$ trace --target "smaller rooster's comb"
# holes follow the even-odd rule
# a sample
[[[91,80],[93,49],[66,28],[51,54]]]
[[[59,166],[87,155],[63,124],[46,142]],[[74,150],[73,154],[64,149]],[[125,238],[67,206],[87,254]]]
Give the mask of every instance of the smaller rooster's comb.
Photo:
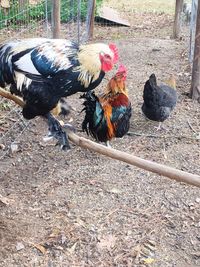
[[[122,64],[120,64],[119,69],[118,67],[117,74],[118,74],[122,73],[127,74],[127,68]]]
[[[112,43],[110,43],[109,46],[109,48],[113,51],[114,55],[113,63],[116,64],[118,61],[119,57],[118,53],[118,49],[116,45]]]

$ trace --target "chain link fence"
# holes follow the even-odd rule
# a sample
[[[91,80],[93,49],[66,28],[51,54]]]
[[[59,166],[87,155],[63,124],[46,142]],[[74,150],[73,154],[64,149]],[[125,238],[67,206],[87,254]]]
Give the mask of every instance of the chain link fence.
[[[53,38],[53,0],[0,0],[0,43],[11,39],[35,37],[44,37]],[[93,0],[60,0],[60,19],[61,25],[60,38],[65,38],[81,43],[86,42],[89,37],[90,26],[92,17],[92,11]],[[10,101],[0,97],[0,160],[10,153],[10,151],[15,150],[17,143],[21,140],[23,133],[33,122],[24,120],[21,114],[21,108],[18,107]],[[97,4],[103,1],[102,0],[98,0]]]
[[[0,0],[0,40],[1,42],[8,39],[14,38],[37,37],[52,37],[52,28],[53,0]],[[89,21],[91,15],[90,8],[93,2],[94,1],[88,0],[60,0],[60,8],[61,30],[61,37],[73,39],[75,41],[81,40],[82,41],[87,41],[89,28],[87,26],[87,21]]]
[[[0,19],[0,40],[1,42],[8,39],[18,38],[33,37],[33,36],[38,37],[48,37],[51,35],[50,26],[51,11],[49,5],[48,0],[17,0],[19,1],[13,0],[1,0]]]

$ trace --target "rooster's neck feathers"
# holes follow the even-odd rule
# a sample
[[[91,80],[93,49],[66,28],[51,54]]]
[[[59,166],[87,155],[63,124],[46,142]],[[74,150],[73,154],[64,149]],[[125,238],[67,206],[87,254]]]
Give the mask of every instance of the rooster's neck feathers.
[[[172,74],[169,78],[169,79],[165,81],[165,84],[169,86],[174,89],[176,89],[176,80],[174,75]]]
[[[95,43],[97,44],[82,45],[78,54],[78,60],[80,64],[79,66],[75,68],[75,71],[80,71],[79,80],[82,84],[86,87],[93,81],[97,79],[99,76],[101,71],[101,67],[100,54],[102,52],[109,55],[113,58],[114,54],[112,50],[110,49],[108,45],[101,43]]]
[[[175,89],[176,89],[176,80],[174,75],[172,75],[174,74],[170,75],[169,79],[165,80],[163,84],[167,85],[172,88]],[[149,81],[150,85],[154,88],[158,88],[157,86],[157,82],[155,74],[152,74],[149,79]]]
[[[111,96],[122,93],[123,94],[127,96],[128,98],[128,91],[126,87],[125,82],[121,79],[119,79],[115,77],[111,79],[108,84],[105,92],[105,95],[113,95]]]

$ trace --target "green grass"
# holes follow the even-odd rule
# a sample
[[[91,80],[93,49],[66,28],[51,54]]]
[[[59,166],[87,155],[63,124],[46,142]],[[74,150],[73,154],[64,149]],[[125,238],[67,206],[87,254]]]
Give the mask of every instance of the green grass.
[[[122,0],[115,1],[117,0],[107,0],[103,3],[119,11],[121,10],[122,12],[124,11],[144,13],[144,12],[163,13],[170,14],[170,15],[174,14],[175,6],[175,0],[130,0],[126,1]]]

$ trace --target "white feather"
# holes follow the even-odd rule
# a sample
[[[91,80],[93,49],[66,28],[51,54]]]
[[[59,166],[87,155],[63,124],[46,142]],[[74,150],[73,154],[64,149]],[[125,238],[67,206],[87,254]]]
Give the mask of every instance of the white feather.
[[[31,53],[29,52],[30,53],[26,54],[18,60],[15,64],[20,70],[30,73],[38,75],[41,75],[34,66],[32,61],[31,58]]]
[[[17,84],[17,88],[20,92],[22,90],[22,86],[25,85],[26,87],[27,88],[28,88],[32,81],[32,80],[28,78],[22,73],[20,73],[15,71],[16,82]]]
[[[51,68],[56,67],[57,69],[58,70],[56,71],[69,69],[72,65],[69,59],[69,57],[71,57],[75,56],[77,52],[76,49],[72,49],[71,44],[71,42],[67,42],[64,40],[50,40],[52,41],[48,43],[48,42],[43,44],[40,46],[41,52],[39,52],[38,58],[39,58],[44,55],[50,63],[51,61],[52,63]],[[48,44],[50,43],[53,45],[52,46]]]

